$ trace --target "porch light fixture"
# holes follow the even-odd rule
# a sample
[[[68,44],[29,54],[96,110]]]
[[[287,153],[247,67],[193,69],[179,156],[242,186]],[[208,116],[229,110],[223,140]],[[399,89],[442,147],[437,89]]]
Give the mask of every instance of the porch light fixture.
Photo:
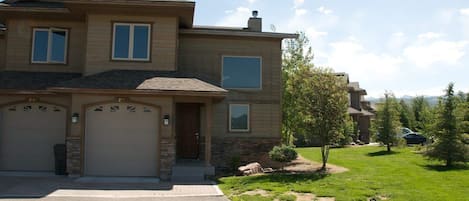
[[[165,114],[163,118],[163,123],[166,127],[167,125],[168,127],[170,118],[169,114]]]
[[[75,124],[78,123],[79,119],[79,114],[77,113],[73,113],[72,116],[71,122]]]

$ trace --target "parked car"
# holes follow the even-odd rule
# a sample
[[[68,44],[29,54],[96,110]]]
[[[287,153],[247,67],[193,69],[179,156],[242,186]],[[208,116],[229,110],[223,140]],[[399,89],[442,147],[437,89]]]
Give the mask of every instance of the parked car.
[[[405,127],[403,127],[402,129],[401,127],[401,132],[402,136],[412,133],[413,133],[415,132],[410,129]]]
[[[427,140],[427,138],[422,135],[421,135],[417,133],[410,133],[403,136],[403,137],[406,141],[407,144],[424,144]]]

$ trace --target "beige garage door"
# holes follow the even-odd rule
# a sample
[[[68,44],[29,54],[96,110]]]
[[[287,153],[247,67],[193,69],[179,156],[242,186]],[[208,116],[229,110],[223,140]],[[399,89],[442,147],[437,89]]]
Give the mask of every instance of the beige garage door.
[[[155,108],[136,104],[120,103],[118,104],[112,104],[100,105],[89,108],[86,113],[85,157],[85,174],[92,176],[156,176],[157,172],[157,154],[158,146],[157,146],[159,118],[159,111]]]
[[[66,133],[66,112],[64,108],[47,104],[36,103],[32,104],[29,103],[25,104],[20,104],[1,108],[0,121],[0,170],[15,171],[54,171],[54,157],[53,146],[56,144],[64,144]]]

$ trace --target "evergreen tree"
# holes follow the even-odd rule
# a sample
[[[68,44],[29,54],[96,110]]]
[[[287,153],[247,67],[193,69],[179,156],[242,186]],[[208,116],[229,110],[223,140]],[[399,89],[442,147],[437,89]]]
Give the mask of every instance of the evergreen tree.
[[[436,141],[425,154],[430,158],[438,160],[445,161],[446,166],[452,166],[454,162],[465,162],[469,161],[469,149],[468,145],[464,143],[463,135],[464,129],[464,115],[457,114],[458,112],[466,109],[457,108],[464,104],[462,103],[458,106],[456,98],[453,91],[454,84],[450,82],[445,95],[440,102],[436,123],[434,128],[435,132]]]
[[[402,99],[401,99],[399,103],[400,107],[399,106],[400,117],[400,121],[403,127],[409,128],[413,128],[414,120],[415,122],[413,114],[410,108],[406,102]]]
[[[398,135],[400,126],[399,115],[399,106],[396,99],[392,93],[385,93],[385,97],[383,102],[378,105],[377,111],[377,115],[374,126],[378,133],[377,137],[377,141],[381,142],[387,146],[387,151],[390,152],[391,150],[391,146],[396,144],[398,139]]]

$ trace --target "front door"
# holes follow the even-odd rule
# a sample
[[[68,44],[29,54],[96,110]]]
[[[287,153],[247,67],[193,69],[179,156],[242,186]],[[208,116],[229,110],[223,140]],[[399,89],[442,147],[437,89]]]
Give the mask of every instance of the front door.
[[[176,121],[177,143],[177,154],[178,158],[191,159],[197,159],[199,156],[199,146],[200,124],[200,104],[190,103],[181,103],[176,106],[177,119]]]

